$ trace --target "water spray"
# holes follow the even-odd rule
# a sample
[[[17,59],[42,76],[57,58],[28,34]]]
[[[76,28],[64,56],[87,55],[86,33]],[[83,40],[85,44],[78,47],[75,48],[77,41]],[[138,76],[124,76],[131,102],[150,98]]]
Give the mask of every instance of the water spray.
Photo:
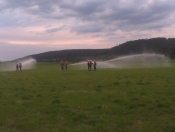
[[[22,69],[24,70],[29,69],[33,69],[34,68],[36,64],[36,60],[32,58],[26,58],[28,59],[16,60],[18,61],[5,62],[0,65],[0,71],[15,71],[16,69],[16,64],[17,64],[21,63],[22,65]]]
[[[170,59],[163,55],[159,54],[146,54],[146,53],[144,54],[129,55],[127,56],[117,57],[117,58],[105,61],[97,61],[97,69],[100,68],[144,68],[161,67],[169,67],[170,65]],[[87,67],[87,62],[85,61],[77,63],[71,65],[74,66],[75,66],[80,69],[86,69]]]

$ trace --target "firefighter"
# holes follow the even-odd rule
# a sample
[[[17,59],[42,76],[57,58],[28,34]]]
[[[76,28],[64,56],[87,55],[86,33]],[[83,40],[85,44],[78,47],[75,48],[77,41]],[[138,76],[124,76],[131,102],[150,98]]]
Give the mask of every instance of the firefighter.
[[[89,60],[87,61],[88,71],[90,70],[90,61]]]
[[[94,70],[96,70],[96,66],[97,64],[95,60],[94,61],[93,66],[94,64]]]
[[[91,72],[92,64],[93,64],[91,60],[89,62],[90,70]]]
[[[61,70],[64,70],[64,62],[62,61],[60,62]]]
[[[18,71],[18,67],[19,68],[17,63],[16,66],[16,71]]]
[[[22,70],[22,65],[23,64],[19,63],[19,68],[21,72]]]
[[[65,66],[65,70],[67,70],[67,67],[68,63],[69,62],[65,61],[64,66]]]

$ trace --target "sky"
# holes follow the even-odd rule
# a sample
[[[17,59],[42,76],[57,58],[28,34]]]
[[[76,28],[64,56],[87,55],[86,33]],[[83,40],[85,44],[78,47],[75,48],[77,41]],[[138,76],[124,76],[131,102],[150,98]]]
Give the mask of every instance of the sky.
[[[158,37],[173,38],[175,34],[175,0],[0,0],[0,61],[6,61],[24,57],[30,55],[50,51],[69,49],[95,49],[110,48],[131,40],[144,39]]]

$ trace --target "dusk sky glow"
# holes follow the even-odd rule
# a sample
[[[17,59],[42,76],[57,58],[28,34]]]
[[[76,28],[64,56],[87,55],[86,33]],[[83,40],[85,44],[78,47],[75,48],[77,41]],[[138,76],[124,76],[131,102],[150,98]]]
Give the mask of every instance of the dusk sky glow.
[[[11,60],[34,54],[50,51],[69,49],[93,49],[110,48],[119,44],[132,40],[142,39],[158,37],[174,38],[175,32],[175,0],[95,0],[28,0],[30,1],[22,0],[0,0],[0,61]]]

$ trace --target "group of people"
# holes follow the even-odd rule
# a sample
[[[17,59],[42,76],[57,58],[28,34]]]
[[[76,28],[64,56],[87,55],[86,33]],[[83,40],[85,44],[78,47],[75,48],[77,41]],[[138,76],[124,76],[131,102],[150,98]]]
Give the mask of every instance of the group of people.
[[[20,63],[18,64],[16,64],[16,71],[20,71],[18,70],[22,71],[22,64]]]
[[[96,69],[97,64],[95,60],[94,61],[88,60],[87,63],[88,67],[88,71],[91,71],[92,69],[92,64],[95,71]],[[61,67],[60,70],[65,70],[63,69],[67,70],[68,64],[68,62],[66,61],[61,61],[60,64]]]
[[[92,69],[92,64],[94,66],[94,70],[96,70],[96,66],[97,64],[95,60],[93,62],[90,60],[88,60],[87,63],[88,67],[88,71],[91,71]]]
[[[60,62],[61,68],[61,70],[65,70],[63,69],[67,70],[68,62],[66,60],[65,62],[63,61]]]

